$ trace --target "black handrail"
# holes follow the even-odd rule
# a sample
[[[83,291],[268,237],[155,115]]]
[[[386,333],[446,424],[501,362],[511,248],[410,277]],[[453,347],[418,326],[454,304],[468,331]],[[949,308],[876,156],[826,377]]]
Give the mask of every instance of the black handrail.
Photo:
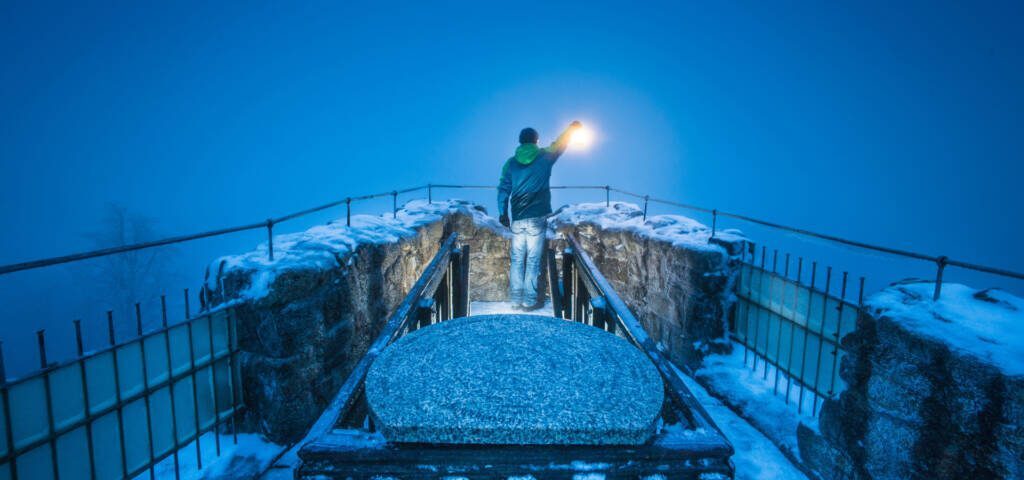
[[[426,190],[431,201],[433,188],[460,189],[497,189],[497,186],[488,185],[428,184],[420,186],[354,197],[350,197],[263,221],[232,227],[109,248],[0,266],[0,275],[121,253],[233,233],[264,228],[268,231],[268,254],[273,260],[273,228],[276,224],[345,204],[347,224],[350,224],[352,202],[391,196],[393,200],[393,213],[397,215],[397,195]],[[1024,281],[1024,274],[1015,271],[906,250],[876,245],[780,224],[748,216],[639,194],[605,185],[579,185],[575,186],[552,186],[551,189],[605,190],[606,194],[606,205],[610,205],[610,193],[614,192],[643,200],[645,219],[648,201],[713,215],[712,238],[716,233],[718,216],[744,221],[783,231],[863,249],[909,258],[931,262],[937,266],[935,300],[939,297],[945,267],[952,266]]]

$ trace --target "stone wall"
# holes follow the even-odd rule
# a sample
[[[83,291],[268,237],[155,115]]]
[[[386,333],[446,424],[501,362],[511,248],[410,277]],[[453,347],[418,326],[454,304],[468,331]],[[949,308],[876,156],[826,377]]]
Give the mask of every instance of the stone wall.
[[[399,305],[450,232],[459,231],[462,241],[471,247],[471,278],[474,300],[499,300],[504,298],[508,275],[508,241],[499,230],[488,224],[478,224],[464,205],[439,219],[417,227],[414,233],[389,242],[361,244],[326,267],[300,264],[282,269],[270,284],[266,294],[252,299],[249,291],[264,267],[256,266],[225,269],[212,284],[217,286],[210,296],[219,302],[239,300],[236,309],[243,393],[247,410],[247,429],[263,433],[273,442],[285,444],[299,440],[333,397],[357,361],[362,357],[392,311]]]
[[[909,478],[958,479],[1024,478],[1024,376],[1009,374],[996,362],[952,346],[948,339],[926,334],[906,326],[915,319],[884,309],[869,309],[860,315],[856,330],[844,338],[842,343],[849,353],[842,361],[840,374],[849,387],[838,397],[823,404],[819,421],[821,435],[803,426],[797,431],[800,453],[805,463],[823,479],[905,479]],[[954,323],[970,319],[945,316],[936,313],[929,321]],[[1017,322],[1024,321],[1024,312],[1012,309]],[[928,302],[931,298],[905,298],[904,302]],[[971,330],[954,329],[956,335],[971,335]],[[980,291],[977,298],[992,298],[984,291]],[[1001,338],[987,338],[992,342],[1001,342]]]
[[[675,242],[668,238],[629,228],[619,228],[618,223],[606,224],[586,220],[566,222],[563,217],[555,219],[554,226],[561,235],[573,234],[654,340],[661,344],[674,363],[696,367],[704,354],[722,347],[727,337],[727,313],[735,300],[732,290],[739,266],[739,257],[744,243],[742,238],[733,234],[711,240],[709,231],[696,236],[697,245]],[[640,220],[641,211],[619,204],[619,212],[635,220]],[[558,243],[560,251],[566,244],[562,239]]]

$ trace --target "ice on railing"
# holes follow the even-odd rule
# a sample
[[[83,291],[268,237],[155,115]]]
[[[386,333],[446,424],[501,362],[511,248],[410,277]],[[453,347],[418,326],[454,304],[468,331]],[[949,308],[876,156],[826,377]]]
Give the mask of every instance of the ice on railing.
[[[906,329],[948,344],[953,349],[973,355],[995,365],[1009,375],[1024,375],[1024,300],[1001,290],[994,289],[976,290],[962,284],[944,283],[939,301],[933,301],[935,283],[922,281],[897,283],[868,298],[866,304],[876,316],[885,316],[897,322]]]
[[[564,206],[556,211],[550,220],[555,225],[575,225],[583,223],[592,223],[604,230],[615,231],[628,231],[651,238],[667,242],[682,247],[705,250],[719,250],[723,247],[708,242],[712,232],[711,228],[693,219],[678,215],[648,215],[645,220],[642,209],[638,205],[627,202],[614,201],[607,205],[603,202],[595,203],[583,203]],[[739,241],[744,239],[742,233],[733,229],[726,229],[715,232],[716,237],[726,241]]]
[[[503,229],[495,218],[488,216],[482,208],[468,201],[454,199],[441,201],[413,200],[408,202],[395,213],[389,212],[378,215],[352,215],[350,227],[344,218],[300,232],[273,236],[274,261],[269,259],[267,243],[262,243],[254,250],[243,254],[222,257],[214,261],[210,268],[212,272],[218,271],[223,261],[225,271],[233,269],[252,270],[256,272],[250,287],[242,294],[248,298],[260,298],[269,294],[269,287],[282,271],[294,269],[327,269],[337,267],[339,260],[343,261],[361,245],[392,243],[415,235],[418,228],[440,220],[447,215],[461,213],[470,216],[477,224],[489,226],[497,230]],[[215,290],[215,284],[207,287]]]

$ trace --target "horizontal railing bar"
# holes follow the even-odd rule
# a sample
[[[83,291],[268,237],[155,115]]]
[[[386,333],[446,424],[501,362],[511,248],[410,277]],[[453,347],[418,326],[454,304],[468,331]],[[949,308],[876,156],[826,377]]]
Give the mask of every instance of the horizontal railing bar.
[[[32,261],[0,266],[0,275],[21,271],[94,258],[183,242],[266,227],[266,222],[260,222],[251,224],[192,234],[173,237],[158,240],[102,249],[86,252]]]

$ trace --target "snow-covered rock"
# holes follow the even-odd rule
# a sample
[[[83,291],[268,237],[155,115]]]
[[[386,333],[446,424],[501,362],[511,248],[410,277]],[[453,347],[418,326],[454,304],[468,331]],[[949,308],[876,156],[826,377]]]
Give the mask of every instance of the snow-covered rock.
[[[842,340],[849,353],[843,360],[840,371],[849,388],[836,399],[824,402],[819,423],[821,435],[802,428],[798,434],[802,457],[825,478],[1024,478],[1024,300],[998,290],[974,290],[963,285],[944,284],[940,301],[932,301],[933,282],[907,281],[894,284],[869,298],[856,330]]]

